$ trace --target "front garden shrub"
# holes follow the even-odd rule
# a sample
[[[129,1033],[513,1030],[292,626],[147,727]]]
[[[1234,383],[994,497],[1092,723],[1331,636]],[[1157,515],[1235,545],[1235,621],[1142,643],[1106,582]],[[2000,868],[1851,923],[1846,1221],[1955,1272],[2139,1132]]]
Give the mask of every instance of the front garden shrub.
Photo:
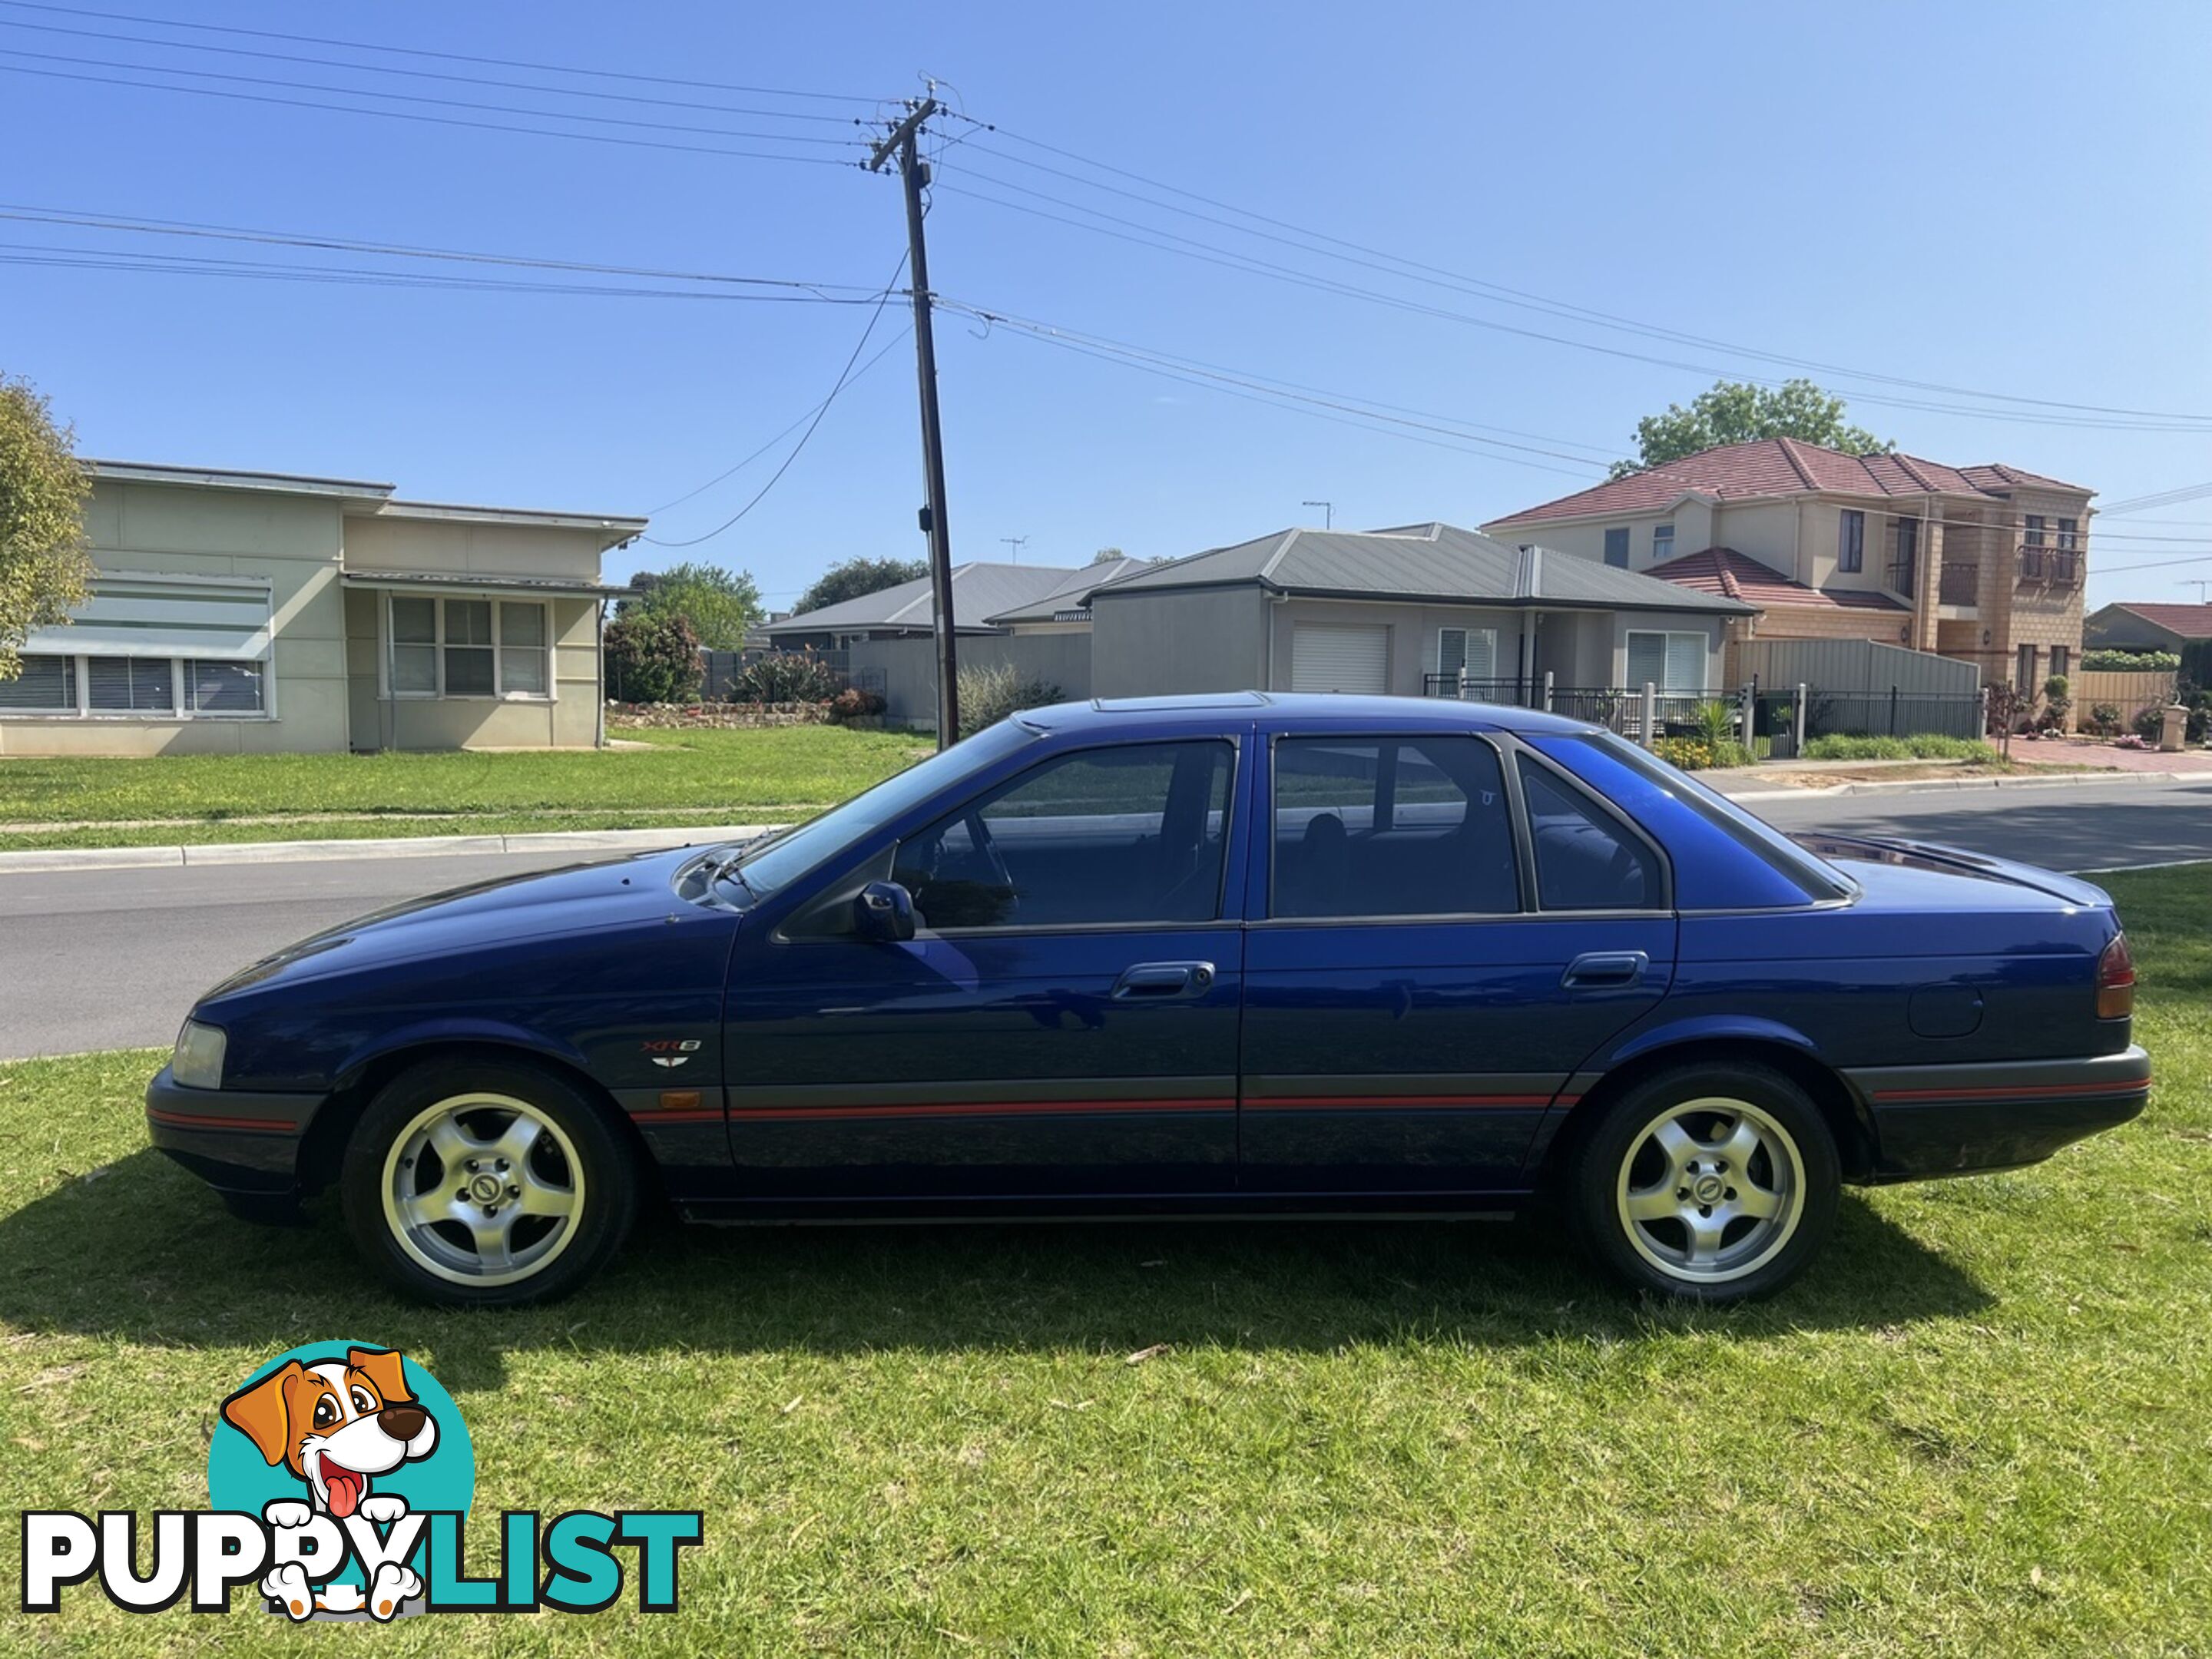
[[[1023,672],[1006,664],[961,667],[957,676],[958,737],[966,738],[1017,712],[1061,701],[1062,692],[1057,685]]]

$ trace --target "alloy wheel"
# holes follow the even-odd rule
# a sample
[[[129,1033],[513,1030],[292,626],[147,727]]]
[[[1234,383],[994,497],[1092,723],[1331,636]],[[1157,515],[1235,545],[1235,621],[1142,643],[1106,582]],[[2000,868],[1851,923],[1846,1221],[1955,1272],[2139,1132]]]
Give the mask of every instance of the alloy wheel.
[[[576,1238],[587,1195],[582,1161],[569,1138],[551,1117],[522,1099],[500,1093],[471,1092],[447,1097],[422,1110],[393,1139],[386,1157],[381,1187],[385,1221],[402,1250],[424,1270],[452,1282],[486,1287],[512,1284],[541,1273]]]
[[[1776,1257],[1794,1234],[1804,1212],[1807,1184],[1804,1158],[1795,1139],[1774,1116],[1746,1101],[1705,1097],[1670,1105],[1653,1117],[1632,1140],[1617,1174],[1616,1197],[1619,1218],[1632,1249],[1662,1273],[1686,1283],[1717,1284],[1746,1277]]]

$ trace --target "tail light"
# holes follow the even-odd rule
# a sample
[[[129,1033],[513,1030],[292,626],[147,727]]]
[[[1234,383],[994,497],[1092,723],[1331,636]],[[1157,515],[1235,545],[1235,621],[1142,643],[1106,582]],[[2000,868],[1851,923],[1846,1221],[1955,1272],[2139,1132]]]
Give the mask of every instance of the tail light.
[[[2124,934],[2117,934],[2105,949],[2099,960],[2097,976],[2097,1016],[2103,1020],[2129,1018],[2132,1013],[2136,981],[2135,967]]]

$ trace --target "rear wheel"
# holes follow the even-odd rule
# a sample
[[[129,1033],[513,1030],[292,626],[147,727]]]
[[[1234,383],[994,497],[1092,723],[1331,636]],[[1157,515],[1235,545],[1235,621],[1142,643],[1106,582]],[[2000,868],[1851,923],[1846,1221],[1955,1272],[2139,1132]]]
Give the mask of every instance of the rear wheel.
[[[1578,1234],[1596,1262],[1632,1285],[1676,1297],[1719,1304],[1770,1294],[1794,1279],[1818,1251],[1832,1226],[1840,1194],[1840,1165],[1833,1136],[1820,1109],[1792,1080],[1769,1067],[1747,1063],[1686,1066],[1646,1079],[1609,1103],[1575,1148],[1569,1171],[1571,1207]]]
[[[574,1290],[612,1255],[629,1230],[636,1211],[636,1171],[629,1147],[580,1089],[553,1071],[519,1061],[465,1060],[427,1063],[396,1078],[369,1103],[349,1144],[340,1182],[345,1213],[358,1248],[392,1282],[417,1297],[453,1305],[499,1307],[552,1299]]]

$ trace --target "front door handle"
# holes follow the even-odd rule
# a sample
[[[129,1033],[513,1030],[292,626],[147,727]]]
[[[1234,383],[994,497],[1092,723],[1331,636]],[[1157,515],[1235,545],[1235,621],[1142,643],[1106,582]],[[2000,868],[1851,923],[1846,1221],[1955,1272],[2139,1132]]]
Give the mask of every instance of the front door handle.
[[[1215,977],[1214,964],[1209,962],[1193,961],[1141,963],[1128,968],[1119,976],[1111,994],[1115,1000],[1160,1000],[1201,994],[1212,988]]]
[[[1620,988],[1635,986],[1641,981],[1650,963],[1645,951],[1589,951],[1572,959],[1562,976],[1561,986],[1566,988]]]

